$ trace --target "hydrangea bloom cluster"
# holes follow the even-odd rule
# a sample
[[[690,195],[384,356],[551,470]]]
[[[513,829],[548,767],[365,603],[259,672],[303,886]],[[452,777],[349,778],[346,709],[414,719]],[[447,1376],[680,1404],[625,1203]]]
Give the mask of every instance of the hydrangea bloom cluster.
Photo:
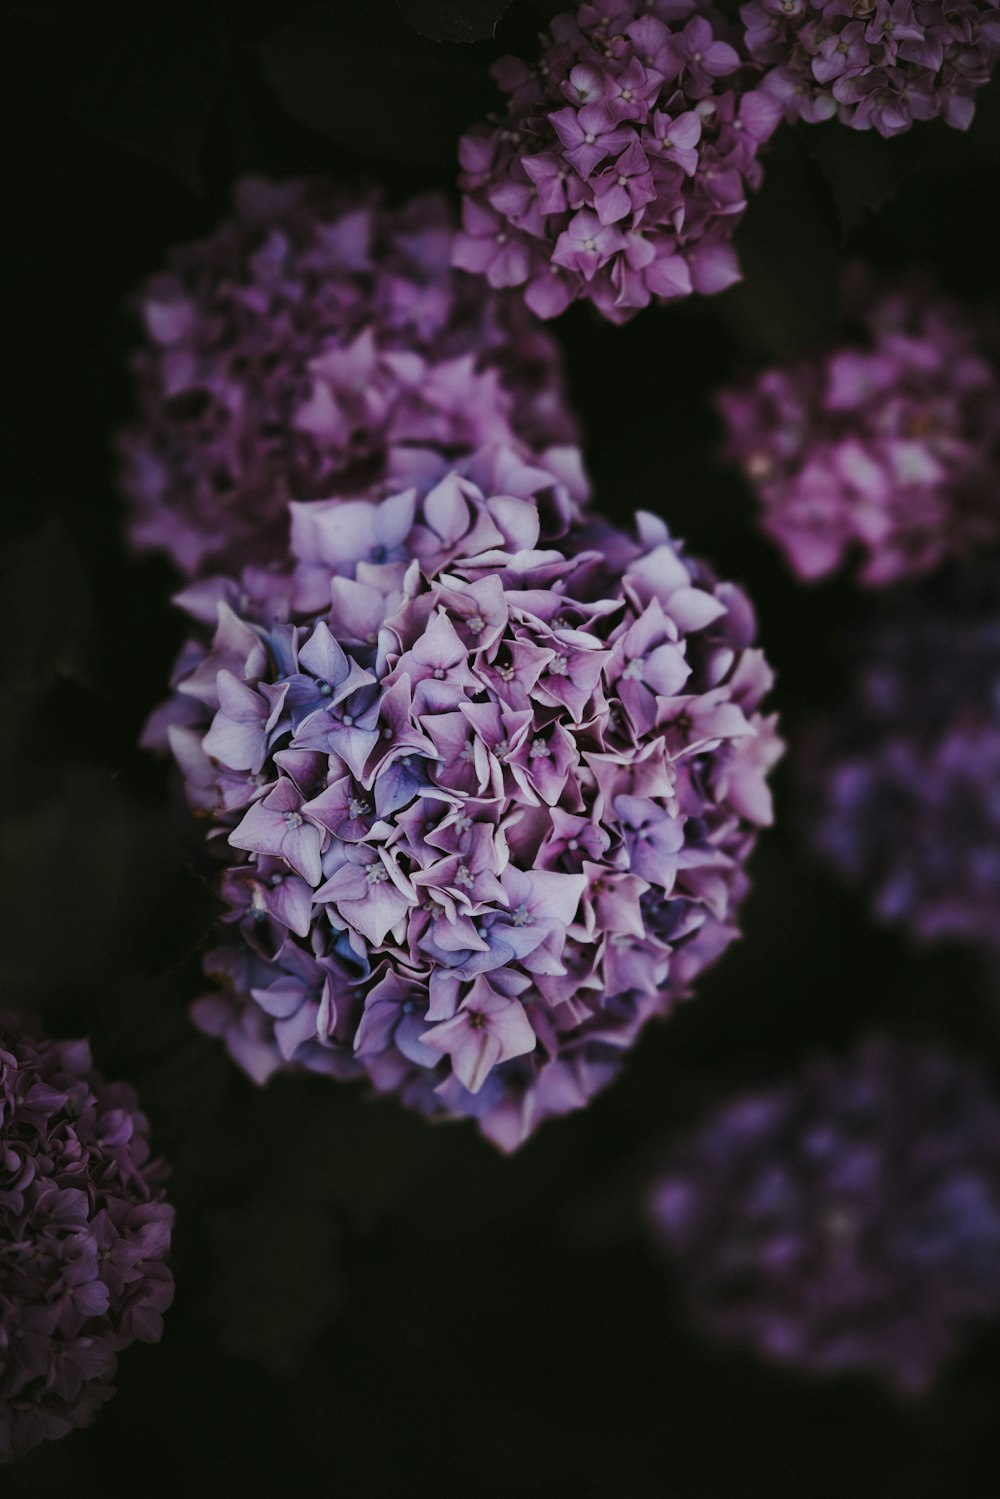
[[[207,958],[221,991],[198,1003],[196,1018],[256,1080],[292,1064],[343,1077],[362,1075],[429,1115],[471,1116],[502,1149],[515,1149],[543,1119],[581,1106],[610,1076],[650,1015],[664,1014],[731,939],[755,828],[771,818],[766,773],[780,751],[772,720],[757,711],[771,680],[745,596],[685,556],[657,519],[640,515],[634,537],[534,496],[553,479],[507,460],[381,500],[292,505],[293,570],[197,585],[180,600],[203,627],[180,658],[175,695],[149,735],[167,735],[192,804],[228,862],[220,881],[233,939]]]
[[[173,1282],[166,1264],[174,1210],[164,1201],[162,1164],[149,1162],[148,1125],[129,1086],[106,1083],[94,1069],[86,1041],[53,1041],[26,1030],[14,1017],[0,1015],[0,1461],[9,1461],[42,1442],[88,1424],[112,1394],[117,1354],[137,1339],[154,1343],[162,1334],[162,1314],[172,1300]]]
[[[951,126],[965,130],[973,120],[975,92],[988,82],[1000,52],[1000,11],[997,0],[877,0],[752,0],[741,8],[747,52],[768,70],[762,84],[782,105],[786,119],[819,122],[835,116],[854,129],[874,129],[887,138],[908,130],[913,122],[942,117]]]
[[[526,303],[543,318],[555,317],[577,298],[589,298],[606,317],[621,323],[651,301],[720,291],[740,277],[730,238],[746,206],[746,193],[761,184],[760,150],[780,121],[781,107],[769,93],[752,89],[726,23],[700,0],[606,0],[554,18],[535,68],[509,57],[494,65],[494,77],[510,98],[505,116],[494,127],[475,127],[461,141],[464,231],[456,239],[455,264],[486,276],[492,287],[523,286]]]
[[[820,850],[845,877],[865,888],[878,919],[904,925],[918,940],[955,939],[1000,954],[1000,579],[991,568],[950,583],[947,600],[914,600],[909,615],[877,631],[851,708],[817,743],[812,774],[818,806],[815,835]]]
[[[285,554],[288,501],[394,490],[401,467],[410,473],[417,462],[445,471],[454,459],[485,444],[523,442],[533,451],[576,437],[563,392],[557,349],[515,297],[484,295],[482,285],[449,268],[453,223],[445,200],[431,195],[390,211],[373,198],[344,198],[318,182],[271,183],[250,179],[236,189],[234,216],[206,240],[173,251],[165,271],[150,280],[138,297],[148,341],[133,359],[140,420],[120,438],[122,483],[130,508],[130,533],[136,547],[163,549],[186,575]]]
[[[861,579],[877,586],[928,571],[946,557],[1000,538],[1000,508],[995,500],[1000,473],[1000,382],[982,323],[919,279],[900,286],[881,285],[856,265],[845,276],[842,301],[843,335],[835,347],[758,372],[747,384],[721,393],[717,399],[727,431],[726,456],[741,465],[763,507],[762,526],[783,550],[796,574],[807,581],[830,574],[852,554],[859,555]]]
[[[674,1154],[649,1197],[654,1232],[672,1254],[696,1322],[720,1340],[750,1347],[768,1358],[818,1375],[867,1370],[887,1379],[905,1394],[924,1391],[974,1320],[1000,1314],[1000,1109],[976,1069],[935,1050],[888,1041],[873,1041],[847,1060],[815,1062],[785,1084],[721,1106]]]

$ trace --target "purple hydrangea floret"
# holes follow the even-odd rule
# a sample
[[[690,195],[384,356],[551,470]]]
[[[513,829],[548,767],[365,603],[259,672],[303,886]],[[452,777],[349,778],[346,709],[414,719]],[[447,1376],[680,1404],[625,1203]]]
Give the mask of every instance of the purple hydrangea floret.
[[[856,554],[862,582],[876,587],[927,572],[944,560],[1000,539],[1000,508],[995,501],[1000,474],[1000,393],[993,328],[919,279],[900,285],[882,285],[858,265],[843,278],[843,333],[832,347],[770,367],[716,397],[726,428],[725,457],[741,465],[762,506],[761,527],[780,545],[796,575],[807,581],[827,576]]]
[[[747,52],[767,70],[761,86],[779,102],[787,119],[814,123],[836,117],[856,130],[873,129],[886,138],[908,131],[914,122],[941,117],[951,126],[966,130],[974,117],[974,93],[989,81],[1000,51],[1000,0],[832,0],[754,0],[740,8]]]
[[[288,502],[355,493],[392,493],[417,463],[443,465],[488,443],[522,443],[531,453],[575,438],[555,345],[514,295],[493,294],[449,265],[454,224],[447,204],[437,196],[422,197],[395,211],[371,197],[347,197],[318,182],[273,184],[251,178],[237,187],[234,216],[206,240],[174,250],[163,273],[151,278],[137,297],[147,340],[133,358],[139,421],[119,438],[122,486],[129,505],[131,542],[140,550],[162,549],[187,576],[285,554]]]
[[[174,1211],[164,1200],[162,1163],[151,1163],[147,1123],[130,1086],[108,1083],[93,1069],[86,1041],[49,1041],[10,1015],[0,1015],[0,1462],[13,1460],[43,1441],[89,1424],[112,1394],[118,1354],[135,1340],[157,1342],[162,1334],[162,1315],[172,1301],[173,1283],[167,1262]]]
[[[515,1149],[543,1119],[581,1106],[612,1074],[650,1016],[665,1014],[733,937],[754,830],[772,815],[765,774],[780,752],[773,719],[757,711],[771,681],[746,597],[686,556],[658,519],[642,514],[630,535],[579,514],[559,479],[492,453],[462,473],[385,499],[292,506],[293,570],[203,583],[180,598],[198,626],[178,665],[175,695],[151,726],[149,741],[168,739],[192,804],[225,862],[220,885],[231,937],[206,960],[219,990],[197,1004],[196,1018],[257,1081],[291,1065],[345,1077],[362,1075],[429,1115],[471,1116],[501,1149]]]
[[[695,1323],[722,1342],[746,1346],[768,1359],[820,1376],[865,1371],[885,1379],[906,1395],[923,1393],[976,1321],[1000,1314],[1000,1108],[976,1068],[928,1047],[876,1039],[846,1059],[815,1062],[785,1084],[726,1103],[672,1154],[649,1197],[650,1217],[655,1234],[669,1252]]]
[[[752,87],[753,76],[732,44],[736,36],[716,12],[696,0],[612,0],[554,18],[533,69],[513,57],[500,60],[492,73],[509,100],[505,115],[495,125],[474,127],[460,142],[463,229],[455,241],[455,264],[485,277],[493,288],[523,286],[527,305],[542,318],[555,317],[577,298],[589,299],[606,317],[621,323],[654,299],[666,301],[697,292],[717,293],[740,278],[731,236],[761,178],[759,153],[781,119],[781,106],[770,94]]]
[[[864,890],[878,919],[903,926],[918,940],[952,939],[1000,956],[1000,580],[993,566],[950,581],[943,597],[914,599],[901,618],[880,626],[873,638],[852,706],[816,738],[809,774],[817,809],[814,834],[819,850],[841,875]]]

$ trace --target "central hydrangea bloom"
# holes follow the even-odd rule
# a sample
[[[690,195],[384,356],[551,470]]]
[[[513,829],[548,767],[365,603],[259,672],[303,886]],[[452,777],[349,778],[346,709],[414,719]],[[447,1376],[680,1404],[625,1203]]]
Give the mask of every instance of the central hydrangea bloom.
[[[534,70],[514,58],[503,59],[492,71],[510,99],[506,115],[494,128],[476,127],[460,142],[465,231],[456,238],[455,265],[484,275],[492,287],[525,286],[525,301],[541,317],[555,317],[577,298],[588,298],[612,321],[622,322],[652,300],[720,291],[740,277],[729,240],[746,206],[746,192],[761,183],[759,151],[781,119],[781,105],[767,93],[747,90],[745,68],[718,13],[695,0],[614,0],[555,17]]]
[[[747,50],[758,63],[771,66],[762,84],[784,107],[786,118],[816,122],[836,116],[854,129],[872,129],[889,138],[910,129],[913,122],[943,117],[950,126],[966,130],[974,117],[974,93],[988,82],[1000,52],[1000,0],[878,0],[753,0],[741,8]]]
[[[431,195],[390,211],[375,199],[341,196],[319,182],[273,184],[251,179],[237,187],[234,216],[206,240],[173,251],[166,270],[149,281],[138,297],[148,343],[133,357],[140,421],[120,438],[123,489],[129,502],[131,537],[137,548],[165,550],[186,575],[283,555],[287,546],[287,502],[337,494],[392,493],[418,463],[442,476],[457,458],[489,443],[523,444],[529,454],[574,438],[555,345],[526,313],[521,298],[484,294],[481,286],[449,267],[453,222],[445,200]]]
[[[923,1393],[975,1320],[1000,1315],[1000,1109],[976,1069],[932,1049],[885,1040],[870,1042],[848,1059],[815,1062],[785,1084],[726,1103],[674,1152],[649,1195],[654,1231],[673,1256],[697,1322],[723,1341],[750,1346],[765,1357],[820,1375],[865,1370],[881,1375],[906,1394]]]
[[[218,622],[210,643],[194,639],[179,663],[175,696],[150,737],[168,735],[191,801],[231,860],[220,885],[237,938],[208,957],[224,991],[199,1003],[197,1018],[257,1080],[290,1063],[346,1077],[362,1073],[426,1113],[476,1116],[484,1132],[505,1149],[515,1148],[543,1118],[578,1107],[605,1082],[650,1015],[664,1014],[731,939],[755,827],[771,818],[765,774],[780,752],[772,721],[757,712],[772,677],[753,641],[754,619],[744,595],[686,557],[658,519],[640,515],[635,537],[563,510],[558,545],[544,542],[542,507],[519,484],[513,493],[454,473],[423,494],[413,489],[387,499],[292,506],[293,571],[203,585],[181,598],[196,619]]]
[[[862,581],[877,586],[928,571],[943,559],[1000,538],[1000,510],[996,498],[1000,472],[1000,386],[995,361],[995,335],[978,319],[919,279],[895,286],[882,285],[857,264],[845,276],[842,300],[842,338],[834,347],[761,371],[743,385],[721,393],[717,399],[727,430],[726,456],[740,464],[763,505],[762,527],[779,543],[796,573],[807,581],[829,574],[854,552],[860,553]]]
[[[14,1016],[0,1014],[0,1461],[10,1461],[44,1441],[89,1424],[112,1394],[118,1354],[135,1340],[154,1342],[162,1335],[162,1314],[171,1304],[174,1283],[166,1264],[174,1211],[163,1199],[163,1164],[149,1161],[148,1125],[129,1086],[107,1084],[93,1068],[86,1041],[55,1042],[35,1034]]]

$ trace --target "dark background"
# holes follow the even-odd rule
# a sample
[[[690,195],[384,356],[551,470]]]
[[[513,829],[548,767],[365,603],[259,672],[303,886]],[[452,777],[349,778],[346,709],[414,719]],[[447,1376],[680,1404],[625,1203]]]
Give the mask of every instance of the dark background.
[[[707,395],[743,363],[821,340],[832,324],[837,263],[858,251],[887,267],[927,264],[952,292],[976,298],[997,282],[1000,95],[986,90],[969,136],[925,126],[889,144],[833,125],[781,131],[737,243],[748,279],[724,297],[645,312],[619,330],[579,306],[557,324],[600,506],[623,519],[636,506],[657,511],[756,599],[791,751],[778,776],[778,823],[755,855],[745,935],[668,1024],[651,1028],[618,1082],[584,1113],[547,1126],[513,1159],[502,1159],[467,1126],[432,1127],[358,1088],[288,1077],[258,1091],[185,1018],[214,909],[171,829],[167,770],[134,747],[144,716],[161,699],[180,634],[165,563],[128,561],[122,547],[109,437],[130,413],[125,361],[136,335],[125,300],[172,244],[208,232],[225,212],[231,183],[245,171],[383,181],[391,199],[431,186],[453,191],[456,135],[496,102],[485,67],[500,52],[525,49],[551,5],[512,0],[493,41],[439,42],[457,9],[443,0],[328,4],[99,2],[89,7],[33,3],[3,13],[5,346],[14,468],[3,484],[4,886],[0,994],[39,1012],[55,1034],[90,1033],[100,1067],[135,1082],[174,1175],[176,1300],[162,1345],[123,1355],[117,1397],[89,1431],[39,1449],[3,1477],[4,1495],[139,1493],[544,1496],[982,1499],[995,1495],[1000,1332],[983,1332],[926,1401],[907,1405],[863,1377],[816,1383],[707,1346],[685,1328],[678,1297],[645,1238],[642,1188],[661,1148],[730,1088],[780,1075],[817,1050],[841,1050],[873,1028],[946,1040],[999,1072],[998,1000],[972,957],[951,949],[922,952],[866,923],[862,901],[843,892],[808,855],[795,785],[795,748],[803,724],[834,707],[848,680],[845,647],[893,598],[876,602],[844,582],[803,590],[755,530],[747,493],[714,459],[718,436]],[[500,0],[457,6],[487,38]]]

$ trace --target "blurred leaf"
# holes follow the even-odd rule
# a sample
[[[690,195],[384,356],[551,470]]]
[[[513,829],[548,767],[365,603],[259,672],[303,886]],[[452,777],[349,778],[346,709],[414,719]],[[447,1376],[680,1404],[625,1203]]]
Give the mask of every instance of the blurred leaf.
[[[834,330],[837,315],[838,247],[833,229],[816,201],[802,150],[791,132],[777,135],[762,190],[751,199],[746,216],[736,232],[734,243],[743,273],[743,281],[712,301],[711,306],[754,358],[775,358],[822,343]]]
[[[141,6],[110,0],[98,7],[68,7],[42,0],[9,14],[7,56],[34,85],[32,92],[43,105],[120,147],[159,163],[194,191],[200,190],[202,149],[209,118],[221,92],[225,68],[223,51],[208,8],[190,0],[145,0]]]
[[[906,180],[924,167],[927,157],[926,133],[920,127],[892,140],[886,140],[873,131],[856,131],[833,121],[818,125],[802,125],[798,131],[803,147],[818,163],[831,192],[843,237],[891,201]]]
[[[82,686],[89,686],[90,665],[94,648],[95,618],[86,567],[72,538],[59,520],[52,516],[40,530],[5,549],[0,576],[0,604],[4,617],[16,623],[18,649],[5,655],[3,672],[5,688],[36,698],[56,680],[69,679]]]
[[[341,4],[318,7],[271,34],[257,48],[264,74],[287,111],[300,123],[344,147],[397,162],[453,162],[460,133],[480,111],[479,98],[484,85],[484,70],[459,54],[443,51],[396,24],[392,13],[373,9],[367,0],[346,0]]]
[[[512,0],[396,0],[400,10],[417,32],[436,41],[466,43],[494,38],[500,20]]]
[[[17,806],[0,827],[0,860],[5,870],[5,938],[0,959],[0,988],[29,996],[34,1004],[49,1010],[74,1001],[76,993],[91,987],[99,991],[101,1004],[110,998],[113,984],[126,971],[151,974],[173,963],[201,939],[215,902],[206,887],[182,862],[166,818],[133,802],[106,771],[77,768],[67,771],[38,803]]]
[[[218,1127],[219,1110],[223,1107],[233,1071],[231,1060],[217,1040],[198,1033],[190,1016],[190,1003],[206,987],[196,961],[188,960],[150,978],[132,970],[119,979],[107,996],[102,992],[97,1005],[90,1005],[87,1028],[92,1035],[95,1058],[108,1077],[126,1077],[137,1087],[144,1110],[153,1122],[154,1151],[166,1156],[184,1182],[176,1191],[181,1194],[205,1167],[205,1142]]]
[[[285,1379],[297,1372],[343,1300],[339,1256],[339,1232],[335,1212],[310,1200],[308,1193],[309,1182],[293,1170],[279,1186],[272,1180],[257,1183],[256,1194],[232,1207],[216,1208],[207,1214],[207,1235],[211,1267],[204,1312],[217,1328],[221,1344],[231,1355],[252,1360]]]

